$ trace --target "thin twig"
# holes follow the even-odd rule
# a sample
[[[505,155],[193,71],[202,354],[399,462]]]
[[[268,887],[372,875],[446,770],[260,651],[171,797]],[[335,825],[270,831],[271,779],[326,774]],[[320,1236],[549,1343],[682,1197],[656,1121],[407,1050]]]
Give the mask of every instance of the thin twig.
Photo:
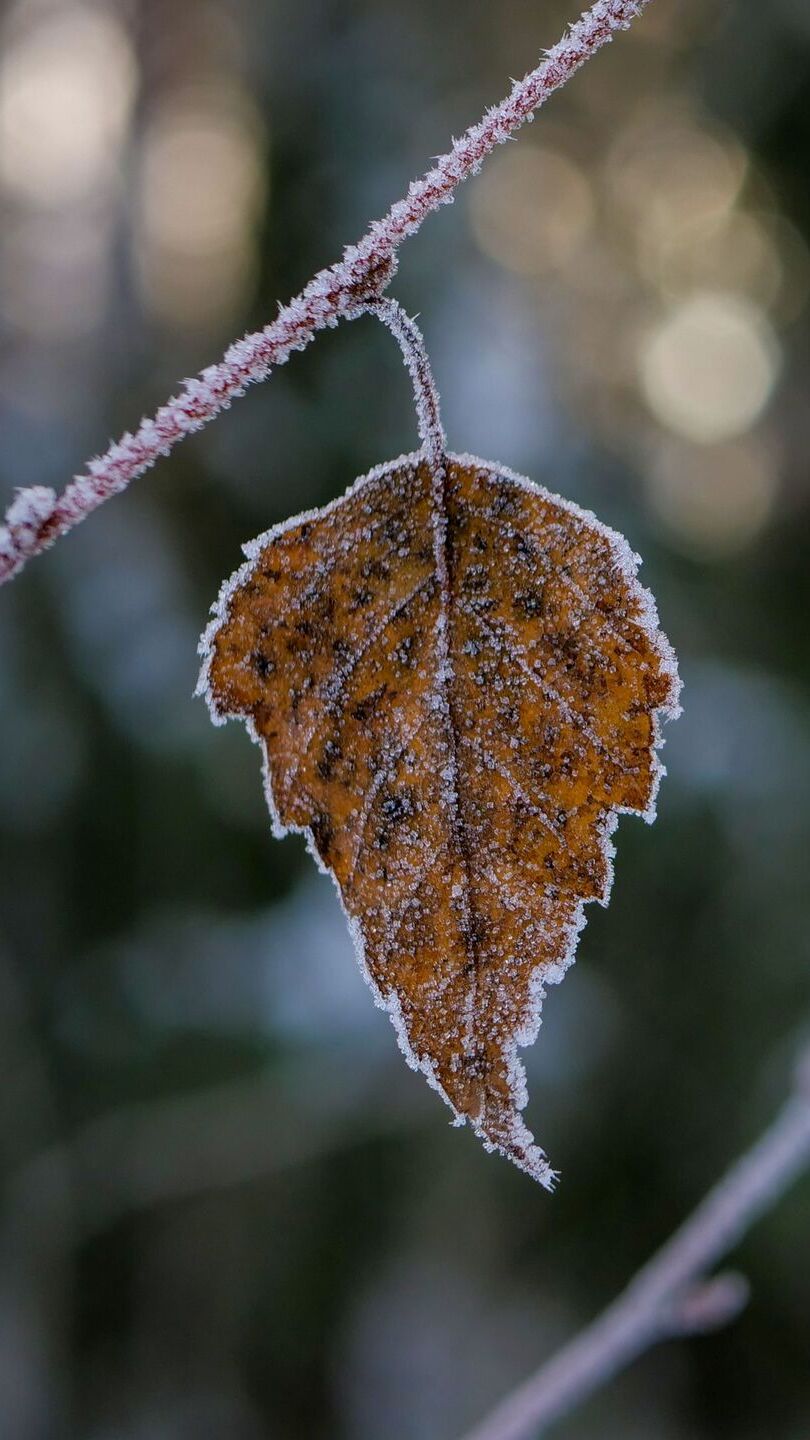
[[[423,452],[432,471],[443,464],[446,451],[446,438],[441,419],[439,397],[423,336],[416,323],[396,300],[386,297],[363,306],[364,311],[377,316],[393,334],[399,345],[412,381],[419,434]]]
[[[55,1143],[40,1150],[6,1180],[6,1215],[25,1218],[42,1212],[59,1176],[71,1176],[71,1243],[79,1244],[128,1215],[147,1208],[272,1177],[377,1138],[404,1133],[422,1123],[421,1101],[395,1079],[375,1087],[371,1105],[350,1076],[334,1066],[328,1090],[312,1090],[309,1057],[276,1071],[149,1103],[126,1105],[97,1116]]]
[[[734,1317],[746,1302],[747,1290],[741,1276],[723,1275],[707,1280],[701,1277],[735,1245],[757,1218],[769,1210],[810,1163],[810,1063],[805,1059],[794,1093],[774,1121],[749,1151],[738,1160],[661,1250],[640,1270],[622,1294],[600,1316],[507,1397],[463,1440],[533,1440],[649,1347],[663,1339],[713,1329]]]
[[[650,0],[597,0],[531,73],[513,84],[510,94],[464,134],[383,218],[373,223],[358,245],[346,248],[341,262],[319,272],[267,327],[232,344],[221,361],[184,383],[183,389],[132,434],[127,433],[67,486],[61,496],[42,485],[19,491],[0,527],[0,583],[14,576],[26,562],[87,517],[98,505],[120,491],[187,435],[205,426],[251,384],[265,379],[272,367],[284,363],[293,351],[305,348],[317,331],[338,321],[382,294],[394,275],[398,246],[417,231],[429,213],[452,201],[456,187],[478,170],[489,152],[509,138],[587,60],[646,7]]]

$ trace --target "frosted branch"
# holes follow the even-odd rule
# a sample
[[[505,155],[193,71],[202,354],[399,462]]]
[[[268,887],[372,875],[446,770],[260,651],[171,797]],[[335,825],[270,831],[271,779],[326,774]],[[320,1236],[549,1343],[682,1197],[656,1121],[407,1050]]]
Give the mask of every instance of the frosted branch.
[[[366,312],[376,315],[393,334],[399,345],[412,381],[419,434],[424,454],[433,469],[442,464],[446,449],[446,438],[441,421],[439,397],[423,337],[414,319],[410,318],[401,305],[390,297],[363,306]]]
[[[735,1317],[746,1303],[747,1285],[742,1277],[726,1273],[707,1280],[700,1278],[735,1245],[755,1221],[778,1201],[789,1186],[810,1164],[810,1051],[799,1068],[795,1092],[770,1127],[746,1154],[738,1160],[680,1228],[607,1309],[531,1377],[511,1393],[463,1440],[534,1440],[649,1347],[664,1339],[709,1331]]]
[[[596,0],[536,67],[514,85],[505,99],[465,132],[423,177],[410,185],[407,195],[371,226],[358,245],[347,247],[340,262],[318,273],[267,327],[232,344],[221,360],[185,382],[180,393],[88,465],[59,496],[41,486],[19,492],[0,527],[0,584],[18,572],[26,562],[87,517],[97,506],[126,487],[189,434],[202,428],[253,383],[266,379],[272,367],[283,364],[293,351],[304,349],[318,330],[336,323],[369,300],[380,297],[394,275],[398,246],[418,230],[428,214],[452,200],[457,186],[477,171],[488,154],[534,116],[534,112],[589,58],[644,9],[650,0]]]

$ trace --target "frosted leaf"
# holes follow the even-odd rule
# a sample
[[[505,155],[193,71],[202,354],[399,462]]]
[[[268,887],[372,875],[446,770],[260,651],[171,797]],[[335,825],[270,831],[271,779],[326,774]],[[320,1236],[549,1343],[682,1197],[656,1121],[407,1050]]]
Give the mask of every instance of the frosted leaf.
[[[203,640],[200,685],[216,722],[237,715],[263,749],[266,789],[276,834],[303,831],[318,862],[335,880],[369,985],[392,1019],[405,1055],[481,1138],[550,1188],[554,1174],[519,1114],[526,1102],[524,1071],[515,1051],[536,1038],[545,985],[559,981],[573,957],[587,901],[607,902],[611,882],[612,834],[619,812],[635,812],[651,820],[661,769],[656,756],[660,717],[676,715],[679,686],[673,653],[659,630],[654,601],[635,579],[638,561],[622,538],[591,515],[506,470],[467,456],[449,456],[439,471],[415,454],[377,468],[325,509],[293,518],[245,547],[248,560],[224,587]]]

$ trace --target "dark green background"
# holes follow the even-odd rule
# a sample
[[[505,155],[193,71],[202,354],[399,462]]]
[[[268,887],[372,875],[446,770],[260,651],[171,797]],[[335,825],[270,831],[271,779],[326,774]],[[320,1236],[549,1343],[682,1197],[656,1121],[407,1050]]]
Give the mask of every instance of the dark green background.
[[[563,1179],[553,1199],[475,1142],[409,1070],[357,973],[335,895],[296,839],[272,841],[254,752],[239,727],[213,730],[194,690],[197,634],[242,542],[288,514],[335,497],[362,471],[416,443],[408,384],[391,338],[368,318],[327,334],[43,558],[0,595],[0,1143],[4,1176],[0,1284],[0,1432],[10,1440],[381,1440],[451,1440],[605,1303],[779,1107],[808,1024],[808,583],[810,551],[807,272],[810,22],[802,0],[656,1],[639,24],[578,76],[516,143],[566,154],[588,185],[592,220],[581,257],[521,275],[480,246],[470,185],[406,247],[394,292],[421,317],[442,391],[451,446],[503,462],[587,505],[630,537],[682,664],[684,716],[670,731],[657,825],[622,820],[611,908],[591,911],[575,967],[547,1002],[545,1024],[528,1061],[531,1122]],[[81,335],[56,338],[7,314],[0,339],[0,482],[61,484],[106,443],[327,264],[558,35],[572,12],[557,2],[266,0],[109,0],[138,60],[138,87],[121,159],[104,307]],[[777,481],[766,512],[735,542],[723,517],[709,538],[661,512],[648,473],[663,445],[690,446],[652,416],[635,381],[636,337],[671,305],[638,266],[637,225],[616,214],[607,157],[632,121],[663,149],[669,114],[747,161],[737,205],[776,226],[781,289],[765,304],[782,365],[769,407],[734,442],[767,454]],[[798,1440],[810,1432],[810,1185],[805,1180],[758,1226],[733,1260],[753,1281],[752,1304],[728,1332],[657,1349],[558,1428],[572,1440]],[[204,296],[185,324],[148,309],[138,277],[138,170],[144,137],[165,99],[193,88],[250,102],[267,191],[247,229],[256,265],[241,297],[211,320]],[[21,284],[11,239],[24,202],[9,195],[1,289]],[[9,6],[3,42],[11,54],[37,7]],[[740,287],[731,253],[694,287]],[[554,196],[522,195],[541,214]]]

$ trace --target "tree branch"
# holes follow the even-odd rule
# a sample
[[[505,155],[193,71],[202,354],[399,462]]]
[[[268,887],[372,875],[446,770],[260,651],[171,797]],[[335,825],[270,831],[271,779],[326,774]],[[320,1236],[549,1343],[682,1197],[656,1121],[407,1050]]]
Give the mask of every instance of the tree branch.
[[[525,123],[553,92],[560,88],[582,64],[646,7],[650,0],[597,0],[546,55],[540,65],[514,84],[509,95],[463,135],[384,217],[373,223],[359,244],[347,248],[340,262],[318,273],[267,327],[232,344],[221,361],[184,382],[183,389],[132,434],[126,434],[73,480],[59,498],[53,490],[39,486],[19,491],[0,527],[0,583],[13,577],[27,561],[86,518],[102,502],[121,491],[187,435],[205,426],[251,384],[266,378],[272,366],[283,364],[293,351],[305,348],[317,331],[338,321],[381,295],[394,276],[398,246],[417,231],[429,213],[452,200],[457,186],[479,169],[486,156]]]
[[[740,1276],[725,1274],[706,1280],[701,1277],[738,1242],[754,1221],[772,1207],[792,1183],[810,1164],[810,1053],[799,1068],[795,1091],[767,1131],[733,1166],[659,1252],[637,1274],[622,1294],[594,1321],[498,1405],[464,1440],[533,1440],[645,1350],[663,1339],[709,1331],[735,1317],[747,1300],[747,1284]]]

